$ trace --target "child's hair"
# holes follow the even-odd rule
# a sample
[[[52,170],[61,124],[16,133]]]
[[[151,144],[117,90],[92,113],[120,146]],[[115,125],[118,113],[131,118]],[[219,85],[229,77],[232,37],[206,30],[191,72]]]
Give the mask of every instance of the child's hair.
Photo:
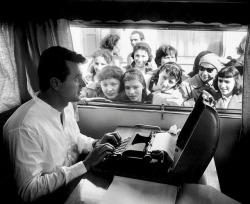
[[[108,65],[106,66],[102,69],[98,75],[98,81],[100,82],[104,80],[114,78],[114,79],[118,79],[121,83],[122,85],[122,82],[123,72],[121,68],[113,65]]]
[[[151,49],[147,43],[143,42],[140,42],[138,43],[134,46],[133,51],[131,55],[134,60],[134,55],[136,51],[141,50],[143,50],[147,52],[148,56],[149,57],[148,62],[152,62],[151,61],[153,57],[151,51]]]
[[[135,68],[131,68],[129,69],[124,73],[123,78],[123,82],[125,85],[125,81],[138,80],[143,86],[144,87],[142,91],[142,101],[145,101],[147,96],[147,92],[145,79],[142,73],[139,69]]]
[[[101,56],[102,57],[104,58],[108,65],[109,64],[111,63],[113,59],[112,60],[112,56],[108,50],[104,49],[100,49],[96,51],[95,51],[92,56],[93,58],[94,59]]]
[[[242,87],[240,81],[240,77],[239,79],[240,74],[238,70],[233,66],[229,66],[222,68],[218,73],[218,74],[214,82],[214,85],[215,89],[219,90],[218,85],[218,79],[219,77],[224,78],[234,78],[235,82],[235,85],[233,90],[233,94],[237,94],[238,95],[242,93]]]
[[[149,86],[149,90],[152,91],[153,85],[158,83],[159,75],[161,72],[166,71],[164,72],[169,73],[170,76],[175,78],[177,82],[175,87],[174,85],[173,89],[174,88],[178,88],[182,81],[182,69],[180,65],[174,62],[170,62],[166,63],[160,67],[152,78]]]
[[[174,55],[177,61],[177,59],[178,53],[176,49],[170,45],[162,45],[157,49],[156,53],[155,62],[158,67],[162,66],[161,65],[161,61],[162,57],[168,56],[170,55]]]
[[[110,34],[106,36],[101,42],[100,48],[104,49],[108,49],[108,50],[112,51],[114,47],[120,39],[120,38],[121,37],[116,34]]]

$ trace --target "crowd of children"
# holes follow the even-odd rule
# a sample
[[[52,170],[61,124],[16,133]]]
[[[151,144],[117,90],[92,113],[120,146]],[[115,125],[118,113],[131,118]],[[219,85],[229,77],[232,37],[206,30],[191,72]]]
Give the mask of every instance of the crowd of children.
[[[126,67],[121,67],[116,61],[119,56],[119,36],[115,35],[109,35],[103,39],[100,48],[92,55],[93,59],[89,66],[85,79],[87,86],[82,89],[82,100],[87,100],[90,98],[102,98],[111,101],[126,103],[137,103],[173,106],[189,106],[193,107],[196,101],[204,90],[213,96],[216,103],[217,108],[241,109],[242,105],[242,74],[238,71],[243,69],[243,65],[236,60],[231,60],[220,57],[210,51],[203,51],[198,54],[194,62],[193,71],[183,81],[183,69],[177,62],[178,52],[173,46],[166,44],[160,46],[156,51],[154,60],[150,46],[145,42],[145,38],[142,32],[136,30],[131,33],[130,39],[133,50],[128,56],[129,62]],[[157,67],[153,67],[151,62],[154,61]]]

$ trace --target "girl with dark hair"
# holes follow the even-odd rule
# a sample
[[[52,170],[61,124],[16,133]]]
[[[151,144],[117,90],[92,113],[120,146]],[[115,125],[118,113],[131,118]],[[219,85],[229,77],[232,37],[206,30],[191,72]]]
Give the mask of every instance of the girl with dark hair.
[[[161,66],[158,72],[155,77],[154,82],[155,87],[152,89],[157,90],[153,92],[153,101],[152,103],[156,105],[163,105],[161,104],[172,106],[181,106],[182,102],[183,102],[182,98],[182,94],[179,91],[179,85],[181,84],[182,80],[182,71],[181,66],[176,63],[172,62],[170,62]]]
[[[135,68],[130,68],[124,73],[123,78],[124,90],[125,88],[124,102],[130,102],[147,103],[151,103],[152,99],[152,94],[147,91],[146,84],[144,77],[142,73],[139,69]]]
[[[177,60],[178,53],[176,49],[170,45],[162,45],[157,49],[156,53],[155,62],[157,66],[158,67],[159,67],[168,62],[176,62]]]
[[[149,65],[149,61],[150,63],[153,57],[151,51],[151,49],[147,43],[143,42],[139,42],[133,47],[133,51],[131,55],[133,59],[133,61],[130,66],[129,64],[126,68],[127,70],[131,68],[135,68],[139,69],[142,73],[145,79],[146,83],[146,87],[148,88],[152,75],[152,69]]]
[[[242,87],[240,81],[240,74],[238,70],[233,66],[223,67],[219,72],[218,75],[215,81],[215,85],[213,86],[219,90],[214,96],[214,98],[216,102],[216,108],[233,109],[242,109]]]

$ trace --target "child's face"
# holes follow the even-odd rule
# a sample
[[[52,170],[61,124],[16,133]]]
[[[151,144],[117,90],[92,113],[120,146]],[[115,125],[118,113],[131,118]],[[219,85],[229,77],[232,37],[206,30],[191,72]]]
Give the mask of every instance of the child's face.
[[[159,77],[157,85],[161,90],[162,92],[167,91],[169,90],[177,84],[177,82],[176,78],[173,77],[168,74],[170,73],[166,73],[165,69],[164,71],[162,71],[159,75]]]
[[[107,98],[112,100],[113,99],[118,96],[120,88],[120,81],[118,79],[112,78],[111,79],[107,79],[100,82],[101,88],[103,93]]]
[[[98,73],[102,70],[101,69],[107,65],[107,63],[104,57],[100,56],[99,56],[95,58],[94,61],[94,66],[93,64],[95,72]]]
[[[218,85],[219,89],[222,94],[223,95],[227,96],[227,97],[231,95],[232,95],[233,90],[235,85],[235,80],[232,76],[232,78],[224,78],[218,77]]]
[[[136,67],[140,68],[144,68],[145,64],[147,63],[149,58],[148,53],[144,50],[137,50],[134,54],[134,62],[135,60]]]
[[[137,102],[141,102],[142,98],[142,92],[144,87],[143,87],[142,83],[137,80],[131,80],[129,81],[125,81],[124,84],[125,88],[125,92],[128,97],[131,101]]]
[[[169,62],[176,62],[177,61],[175,55],[173,54],[169,55],[167,55],[162,57],[161,60],[161,65],[163,65]]]

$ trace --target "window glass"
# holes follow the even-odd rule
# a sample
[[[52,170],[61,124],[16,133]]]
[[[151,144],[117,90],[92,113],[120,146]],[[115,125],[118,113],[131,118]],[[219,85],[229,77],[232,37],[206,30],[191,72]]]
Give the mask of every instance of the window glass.
[[[96,57],[96,62],[93,56],[96,51],[100,50],[101,44],[106,37],[114,35],[119,36],[119,42],[113,49],[115,53],[111,53],[115,62],[111,64],[120,67],[124,73],[130,68],[137,68],[144,65],[142,58],[146,59],[150,58],[148,51],[137,51],[133,52],[136,46],[132,47],[132,42],[136,41],[140,43],[145,43],[151,48],[151,62],[146,63],[148,70],[142,70],[146,85],[145,86],[148,96],[142,100],[137,102],[137,104],[158,105],[163,104],[166,106],[187,106],[192,107],[195,103],[195,98],[183,99],[183,91],[181,91],[181,101],[174,99],[180,97],[179,90],[180,85],[185,81],[192,78],[192,73],[196,58],[201,52],[206,51],[212,52],[216,55],[223,66],[228,64],[232,59],[236,60],[232,62],[240,61],[242,53],[238,52],[238,48],[242,40],[247,33],[246,29],[212,30],[196,30],[184,29],[176,30],[157,28],[120,28],[96,27],[87,27],[80,24],[72,22],[71,27],[71,31],[74,49],[76,52],[80,53],[88,59],[88,63],[83,66],[83,75],[91,78],[95,85],[90,88],[98,90],[96,95],[90,94],[92,100],[93,96],[100,100],[104,95],[98,95],[98,91],[102,93],[101,88],[98,84],[98,77],[94,67],[105,59]],[[129,91],[123,93],[121,98],[113,101],[107,98],[104,100],[115,103],[135,103],[132,98],[144,98],[142,97],[135,97],[132,95],[137,93],[136,87],[132,86],[135,82],[126,84],[132,84]],[[210,74],[209,71],[204,62],[202,69],[197,67],[197,77],[202,78],[202,74],[198,73]],[[175,64],[181,67],[181,84],[178,85],[178,78],[175,78],[177,74],[174,70]],[[216,108],[229,109],[240,109],[241,105],[229,106],[228,100],[226,106],[219,106]],[[240,80],[242,80],[242,74],[243,64],[238,63],[234,65],[239,73]],[[157,53],[160,48],[164,49],[165,55],[160,60],[156,61]],[[144,39],[138,40],[138,33],[131,33],[135,30],[140,31],[144,34]],[[127,77],[127,80],[139,80],[139,77],[131,76],[135,74],[130,73],[131,77]],[[218,83],[214,79],[214,82],[207,85],[214,87]],[[170,70],[160,74],[160,68]],[[168,87],[173,87],[173,83],[177,83],[177,90]],[[217,97],[217,100],[222,100],[224,96],[222,94]],[[168,68],[163,68],[163,62],[169,64]],[[218,71],[222,70],[220,66],[219,70],[215,69],[215,79]],[[239,96],[236,103],[241,103],[241,96]],[[216,92],[220,92],[219,86],[216,86]],[[202,85],[197,82],[195,89]],[[127,96],[128,92],[133,96]],[[172,48],[165,48],[170,45]],[[134,59],[130,57],[132,53]],[[164,87],[165,91],[161,88]],[[165,45],[165,47],[160,46]]]

